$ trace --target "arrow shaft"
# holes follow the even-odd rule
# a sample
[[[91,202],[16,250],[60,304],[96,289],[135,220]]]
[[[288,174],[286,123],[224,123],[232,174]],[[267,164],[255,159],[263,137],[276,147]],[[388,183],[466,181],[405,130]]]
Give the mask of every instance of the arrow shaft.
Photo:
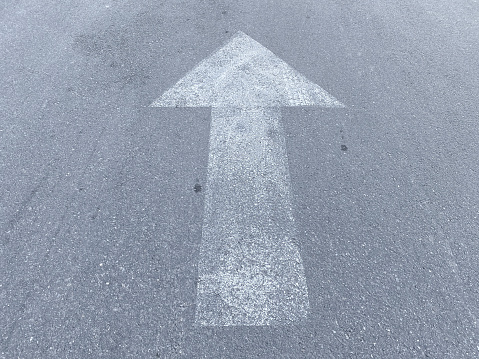
[[[293,215],[289,173],[284,136],[280,121],[281,113],[279,108],[213,108],[210,141],[207,189],[198,275],[196,322],[200,325],[222,326],[235,325],[266,325],[287,323],[305,318],[309,305],[303,266],[298,247],[295,242],[296,230]]]

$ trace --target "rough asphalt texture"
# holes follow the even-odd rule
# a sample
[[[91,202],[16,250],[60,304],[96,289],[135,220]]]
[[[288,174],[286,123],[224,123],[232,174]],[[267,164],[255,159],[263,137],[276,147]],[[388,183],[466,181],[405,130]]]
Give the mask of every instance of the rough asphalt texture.
[[[21,0],[0,5],[0,358],[479,358],[479,76],[479,4],[476,0],[398,1],[214,1],[210,0],[128,1]],[[197,268],[203,214],[210,117],[210,109],[148,108],[150,103],[239,30],[248,34],[346,105],[345,109],[288,108],[282,109],[296,218],[311,307],[308,323],[295,326],[200,328],[194,326]]]

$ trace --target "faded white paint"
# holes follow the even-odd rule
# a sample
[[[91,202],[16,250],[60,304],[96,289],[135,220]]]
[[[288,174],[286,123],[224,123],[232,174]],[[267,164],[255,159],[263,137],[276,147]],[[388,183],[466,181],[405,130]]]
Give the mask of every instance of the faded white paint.
[[[292,322],[306,317],[308,306],[308,296],[302,261],[295,242],[296,230],[293,216],[289,175],[284,136],[280,122],[280,108],[231,109],[225,108],[213,108],[211,129],[207,187],[202,241],[198,271],[199,277],[197,300],[196,322],[202,325],[265,325]]]
[[[244,108],[259,107],[286,106],[302,106],[345,107],[319,86],[311,82],[275,55],[269,50],[242,32],[238,32],[227,44],[202,62],[151,105],[155,107],[230,107]]]
[[[286,324],[305,319],[309,308],[308,294],[303,265],[296,240],[296,229],[294,221],[286,147],[281,122],[281,106],[345,107],[341,103],[317,85],[308,80],[264,47],[240,31],[227,44],[201,63],[151,105],[155,107],[212,107],[212,118],[204,219],[198,273],[196,323],[205,326],[260,325]]]

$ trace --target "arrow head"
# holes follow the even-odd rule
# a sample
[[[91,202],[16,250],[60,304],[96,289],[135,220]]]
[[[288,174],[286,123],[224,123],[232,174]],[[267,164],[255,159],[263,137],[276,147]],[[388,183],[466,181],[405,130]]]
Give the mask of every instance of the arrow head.
[[[266,48],[242,32],[238,32],[228,43],[198,65],[151,105],[153,107],[236,107],[241,108],[262,107],[295,106],[345,107],[338,101],[319,86],[310,81],[279,58]]]

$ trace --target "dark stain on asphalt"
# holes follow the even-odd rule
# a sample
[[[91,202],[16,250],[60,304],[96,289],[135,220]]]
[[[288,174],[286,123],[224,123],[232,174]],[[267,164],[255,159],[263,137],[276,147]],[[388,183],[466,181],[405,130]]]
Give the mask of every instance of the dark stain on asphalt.
[[[122,88],[127,87],[138,88],[146,85],[150,77],[146,65],[133,56],[138,50],[134,36],[136,32],[128,28],[119,26],[111,26],[103,30],[87,33],[83,33],[75,35],[72,42],[72,46],[73,50],[80,54],[97,66],[98,76],[95,76],[95,81],[90,85],[94,87],[103,86],[119,85]]]
[[[193,188],[196,194],[197,193],[198,193],[202,191],[202,187],[200,183],[198,183],[198,180]]]
[[[344,133],[343,129],[340,129],[341,139],[343,142],[345,139]],[[348,147],[344,144],[341,145],[341,150],[345,152],[346,151],[348,150]]]

